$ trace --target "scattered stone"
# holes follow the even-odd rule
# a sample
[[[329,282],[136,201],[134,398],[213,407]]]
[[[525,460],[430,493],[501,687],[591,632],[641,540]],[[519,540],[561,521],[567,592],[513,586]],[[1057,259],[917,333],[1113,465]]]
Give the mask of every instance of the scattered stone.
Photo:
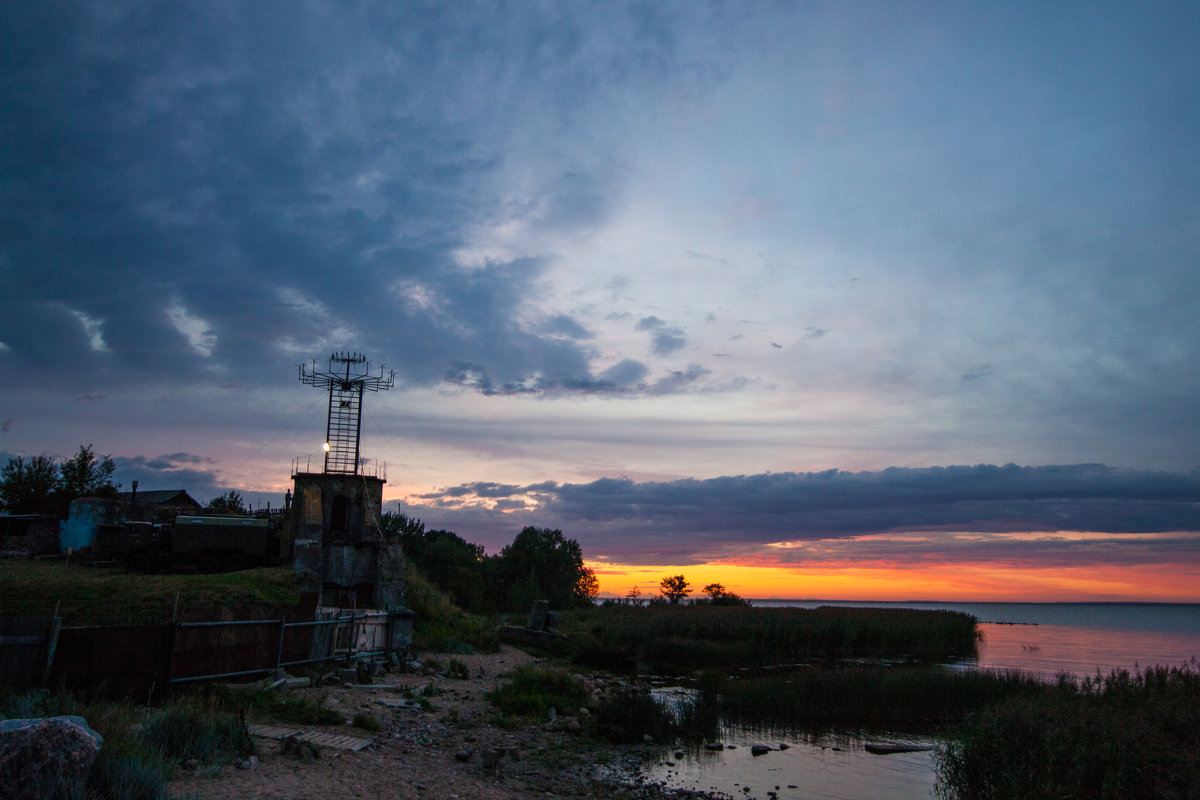
[[[64,786],[84,780],[103,741],[102,737],[88,726],[84,718],[77,716],[62,716],[40,719],[21,719],[0,721],[0,786],[4,787],[5,797],[14,800],[39,800],[46,795],[44,788],[57,785]]]
[[[460,762],[468,762],[474,756],[474,750],[470,748],[467,748],[454,753],[454,759]]]
[[[713,742],[711,743],[707,743],[704,745],[704,749],[710,751],[719,751],[724,750],[724,745],[719,742]]]
[[[409,708],[418,707],[419,704],[413,701],[402,698],[378,698],[375,702],[388,708]]]
[[[764,745],[757,744],[751,746],[751,752],[752,756],[757,757],[764,755],[772,750],[771,747]]]
[[[790,745],[789,745],[785,743],[780,743],[778,747],[779,750],[782,751],[790,749]]]
[[[258,765],[259,761],[258,757],[251,754],[248,758],[238,761],[236,765],[237,769],[244,770],[248,770]]]
[[[500,748],[489,748],[481,753],[481,765],[486,769],[493,770],[504,755],[505,751]]]
[[[320,755],[320,751],[318,747],[310,742],[300,740],[294,735],[290,735],[283,738],[280,745],[280,753],[291,756],[303,762],[307,763],[319,759]]]

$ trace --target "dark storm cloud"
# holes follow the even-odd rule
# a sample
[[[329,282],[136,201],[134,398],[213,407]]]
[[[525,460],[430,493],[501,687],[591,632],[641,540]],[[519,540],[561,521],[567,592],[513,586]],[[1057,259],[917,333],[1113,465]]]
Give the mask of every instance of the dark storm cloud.
[[[589,339],[594,338],[594,334],[589,331],[569,316],[565,315],[557,315],[547,321],[543,328],[547,333],[561,335],[573,339]]]
[[[1039,549],[1096,548],[1102,545],[1060,542],[1048,537],[1040,543],[987,538],[987,533],[1085,531],[1119,535],[1200,530],[1200,471],[1187,474],[1120,470],[1100,465],[1031,467],[979,465],[920,469],[892,468],[878,472],[776,473],[666,482],[637,482],[627,479],[603,479],[588,483],[536,487],[487,485],[484,493],[468,485],[428,495],[429,501],[452,496],[469,517],[479,520],[470,498],[531,497],[538,502],[537,517],[578,535],[590,551],[614,557],[656,558],[668,563],[732,553],[750,545],[875,536],[899,532],[939,530],[982,534],[984,538],[912,544],[912,548],[971,558],[986,550],[1035,556]]]
[[[454,255],[472,229],[522,218],[550,231],[594,225],[607,216],[612,180],[606,159],[565,161],[533,176],[531,207],[507,204],[498,177],[508,162],[514,120],[543,117],[547,132],[576,125],[582,97],[636,71],[663,69],[656,59],[583,59],[579,41],[587,19],[554,12],[505,14],[485,6],[460,10],[399,4],[306,6],[303,13],[262,5],[225,7],[130,3],[0,9],[3,128],[0,248],[0,359],[45,382],[85,378],[100,385],[143,381],[169,373],[173,380],[209,380],[214,369],[262,385],[262,365],[290,355],[303,360],[349,344],[397,365],[409,385],[431,384],[462,371],[455,363],[476,364],[488,377],[474,384],[482,391],[595,391],[609,382],[593,375],[580,342],[590,335],[572,319],[558,315],[542,330],[521,323],[519,311],[537,292],[544,265],[531,259],[494,259],[465,270]],[[635,36],[630,48],[654,52],[650,39]]]

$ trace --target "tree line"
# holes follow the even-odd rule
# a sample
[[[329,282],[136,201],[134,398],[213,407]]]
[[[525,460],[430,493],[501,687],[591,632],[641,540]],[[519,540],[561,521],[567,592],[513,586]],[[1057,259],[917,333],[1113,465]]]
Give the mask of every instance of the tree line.
[[[116,466],[110,456],[96,456],[92,444],[81,445],[76,455],[60,462],[52,456],[42,455],[10,458],[5,466],[0,467],[0,508],[11,514],[48,514],[63,520],[67,517],[71,500],[83,496],[115,497],[119,487],[111,481]]]
[[[43,454],[27,458],[22,456],[11,457],[0,470],[0,511],[11,514],[44,514],[67,519],[71,501],[79,497],[115,498],[121,487],[112,481],[116,465],[110,455],[97,456],[92,444],[81,445],[76,455],[61,462],[52,456]],[[205,508],[223,514],[243,515],[250,513],[241,494],[234,489],[209,500]]]
[[[473,613],[489,614],[497,610],[526,611],[538,600],[547,600],[552,608],[561,609],[590,605],[598,594],[598,583],[593,571],[584,565],[580,545],[559,530],[528,526],[496,555],[488,555],[482,546],[467,541],[449,530],[426,530],[422,522],[400,513],[385,512],[380,519],[385,538],[401,542],[407,563],[418,570],[462,608]]]
[[[692,592],[691,585],[684,575],[681,574],[662,578],[659,585],[659,597],[650,599],[651,604],[658,602],[674,605],[684,604],[687,598]],[[702,592],[707,595],[708,599],[694,599],[689,602],[694,605],[701,604],[735,606],[747,606],[751,604],[735,593],[727,590],[720,582],[714,582],[703,587]],[[625,594],[624,603],[634,605],[642,605],[640,590],[636,585]]]

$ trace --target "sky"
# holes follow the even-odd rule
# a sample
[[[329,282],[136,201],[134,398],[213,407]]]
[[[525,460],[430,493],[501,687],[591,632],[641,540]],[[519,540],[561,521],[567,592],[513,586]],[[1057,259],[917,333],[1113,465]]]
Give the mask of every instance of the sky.
[[[354,350],[395,375],[394,388],[365,398],[362,453],[386,465],[385,505],[496,551],[527,525],[558,528],[579,542],[605,593],[653,595],[661,576],[680,573],[751,597],[1200,601],[1200,59],[1200,8],[1195,3],[539,2],[313,2],[297,3],[0,3],[0,456],[71,455],[84,443],[115,459],[117,481],[147,489],[185,488],[201,502],[234,488],[256,504],[282,505],[296,458],[320,453],[328,397],[296,379],[300,364],[324,368],[332,351]]]

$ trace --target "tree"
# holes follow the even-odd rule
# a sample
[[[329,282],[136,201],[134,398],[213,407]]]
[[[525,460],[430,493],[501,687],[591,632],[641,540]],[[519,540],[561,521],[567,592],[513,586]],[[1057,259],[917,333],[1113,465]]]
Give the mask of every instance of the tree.
[[[243,515],[248,513],[242,496],[235,490],[229,490],[225,494],[219,495],[208,502],[207,509],[214,510],[228,514],[241,514]]]
[[[709,595],[709,602],[713,605],[749,605],[749,602],[732,592],[727,592],[721,583],[712,583],[707,585],[703,588],[703,592]]]
[[[497,562],[497,571],[507,608],[523,610],[539,599],[547,600],[554,609],[586,605],[592,602],[598,591],[598,585],[593,571],[584,565],[580,546],[575,540],[564,537],[561,531],[530,526],[522,530],[510,545],[502,549]]]
[[[59,490],[64,497],[67,504],[76,497],[93,496],[115,496],[116,488],[111,481],[115,470],[115,465],[111,456],[96,457],[92,444],[80,446],[78,453],[73,457],[63,462],[59,468],[60,476]]]
[[[691,592],[690,588],[690,584],[683,575],[674,575],[676,576],[664,577],[660,582],[660,593],[672,604],[678,604]]]
[[[54,514],[57,510],[57,494],[60,486],[58,468],[53,458],[45,455],[32,456],[27,462],[23,457],[10,458],[6,466],[0,469],[0,502],[9,514]]]
[[[625,603],[629,605],[641,605],[640,600],[641,592],[639,587],[635,585],[625,594]]]
[[[115,496],[117,487],[111,481],[116,466],[110,456],[96,457],[91,444],[80,446],[79,453],[59,465],[52,456],[41,455],[32,457],[27,461],[22,457],[10,458],[8,464],[0,470],[0,500],[9,513],[31,513],[54,514],[63,520],[67,517],[71,500],[83,496]]]

